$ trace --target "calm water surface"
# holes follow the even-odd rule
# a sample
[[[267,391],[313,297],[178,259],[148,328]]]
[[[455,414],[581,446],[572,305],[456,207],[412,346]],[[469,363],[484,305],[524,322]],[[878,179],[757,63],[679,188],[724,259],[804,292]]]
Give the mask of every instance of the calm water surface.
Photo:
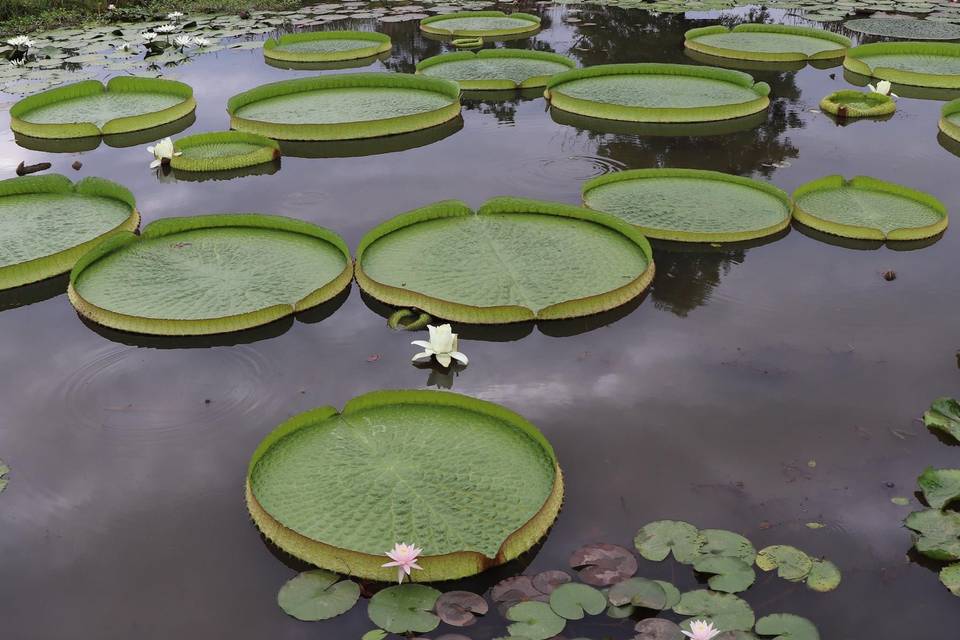
[[[242,490],[248,457],[265,433],[294,413],[377,389],[440,386],[503,404],[533,420],[555,445],[569,484],[564,509],[545,543],[524,562],[473,580],[469,588],[482,589],[509,573],[565,567],[569,553],[585,542],[630,544],[637,528],[652,519],[673,518],[744,533],[759,546],[784,542],[833,559],[845,573],[841,588],[827,595],[763,575],[745,597],[760,614],[791,612],[811,618],[828,640],[931,637],[960,622],[960,607],[926,564],[910,554],[911,538],[900,522],[911,509],[890,503],[893,496],[913,497],[916,476],[928,465],[956,467],[959,452],[925,431],[916,419],[936,396],[959,393],[957,231],[924,248],[838,247],[794,229],[772,243],[729,248],[656,246],[657,277],[646,300],[601,319],[490,331],[462,330],[470,367],[453,378],[410,366],[412,334],[391,332],[355,287],[341,307],[231,338],[224,344],[155,341],[110,332],[81,323],[65,298],[63,278],[0,299],[0,455],[11,467],[10,486],[0,498],[0,626],[10,639],[355,638],[371,627],[362,606],[331,623],[298,623],[276,607],[276,591],[299,567],[267,547],[245,513]],[[499,194],[578,202],[581,181],[607,171],[657,166],[713,169],[768,180],[788,191],[826,173],[867,174],[930,192],[960,215],[959,159],[937,142],[938,101],[903,97],[893,119],[840,125],[815,110],[822,95],[848,85],[840,68],[795,71],[753,71],[773,87],[773,105],[752,129],[715,135],[659,135],[670,131],[598,132],[553,119],[542,98],[465,102],[462,126],[395,143],[397,152],[362,156],[364,145],[287,149],[313,158],[284,157],[278,172],[223,181],[190,182],[151,173],[145,145],[56,154],[21,149],[7,128],[11,96],[0,96],[0,177],[11,177],[18,162],[50,161],[62,174],[112,178],[133,189],[146,223],[165,216],[250,210],[298,217],[334,229],[354,248],[365,230],[398,213],[449,197],[477,205]],[[571,54],[581,65],[636,61],[688,61],[681,35],[705,19],[583,6],[573,25],[565,8],[529,4],[544,16],[545,29],[531,40],[508,43]],[[256,50],[208,54],[170,72],[195,87],[199,108],[190,133],[226,128],[226,98],[258,84],[312,73],[271,68]],[[411,72],[416,61],[445,50],[409,22],[379,25],[395,39],[393,56],[372,68]],[[643,562],[640,576],[673,578],[683,590],[698,584],[688,567]],[[569,625],[566,636],[628,638],[631,624]],[[478,640],[504,634],[504,624],[495,613],[468,633]],[[357,20],[336,23],[337,28],[374,26]],[[890,268],[899,276],[889,283],[879,275]]]

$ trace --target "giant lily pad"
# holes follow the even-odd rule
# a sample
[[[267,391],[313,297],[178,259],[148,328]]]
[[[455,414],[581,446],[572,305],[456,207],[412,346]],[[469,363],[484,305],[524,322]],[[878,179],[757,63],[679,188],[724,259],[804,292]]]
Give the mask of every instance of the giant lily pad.
[[[721,57],[766,62],[783,62],[842,58],[852,43],[849,38],[822,29],[770,24],[741,24],[731,29],[721,25],[698,28],[687,31],[685,35],[685,47],[705,54]]]
[[[684,564],[692,564],[697,557],[700,541],[698,529],[692,525],[682,521],[662,520],[649,523],[639,530],[634,540],[635,546],[644,558],[654,561],[662,561],[672,552],[677,561]]]
[[[21,177],[0,181],[0,226],[3,230],[0,240],[0,290],[28,284],[69,271],[80,257],[103,240],[136,229],[140,220],[132,193],[119,185],[99,178],[86,178],[75,185],[63,175]]]
[[[749,631],[753,626],[755,618],[753,611],[745,601],[733,594],[721,593],[705,590],[696,590],[682,594],[681,600],[673,609],[676,613],[711,622],[719,629]]]
[[[865,240],[917,240],[936,236],[947,227],[947,210],[941,202],[928,194],[899,185],[864,176],[860,176],[847,180],[837,174],[809,182],[797,189],[793,195],[793,215],[796,220],[817,230],[844,237]]]
[[[511,636],[521,637],[527,640],[546,640],[561,633],[566,625],[566,620],[555,613],[549,604],[540,602],[522,602],[511,607],[507,612],[506,617],[514,623],[508,626],[508,630]]]
[[[45,91],[20,100],[10,108],[11,129],[17,133],[38,138],[80,138],[131,132],[147,129],[175,121],[193,112],[196,106],[192,90],[187,84],[169,80],[128,76],[116,76],[105,85],[98,81],[85,81]]]
[[[227,102],[232,128],[280,140],[345,140],[380,137],[424,129],[455,119],[460,113],[459,86],[450,81],[398,73],[351,73],[302,78],[267,84],[234,96]]]
[[[929,409],[923,415],[924,424],[929,428],[938,430],[950,436],[955,440],[960,441],[960,404],[955,399],[947,397],[943,397],[934,401]]]
[[[619,546],[603,543],[597,543],[582,547],[574,552],[569,559],[570,566],[577,569],[581,580],[588,584],[598,586],[608,586],[622,581],[634,575],[638,568],[637,560],[629,550]]]
[[[768,94],[771,88],[765,83],[755,83],[750,75],[742,72],[703,66],[653,63],[601,65],[564,72],[551,78],[544,93],[553,107],[576,114],[612,120],[665,123],[704,122],[731,119],[763,111],[769,104]]]
[[[634,228],[614,218],[569,205],[516,198],[494,198],[474,213],[464,202],[444,201],[396,217],[367,232],[357,249],[356,276],[361,287],[371,296],[388,304],[421,309],[437,317],[462,322],[487,324],[576,317],[613,309],[640,295],[650,283],[654,272],[650,243]]]
[[[820,109],[825,112],[841,118],[879,117],[893,114],[896,110],[896,101],[888,95],[875,92],[864,92],[853,90],[839,90],[824,97],[820,102]]]
[[[960,563],[954,563],[943,568],[939,573],[940,580],[955,596],[960,596]]]
[[[84,316],[100,324],[120,330],[160,335],[197,335],[229,332],[265,324],[299,311],[312,308],[337,296],[351,283],[350,253],[342,239],[328,230],[298,220],[254,214],[225,214],[219,215],[161,219],[147,226],[139,237],[124,231],[79,259],[72,272],[68,294],[73,305]]]
[[[467,51],[438,55],[422,61],[416,67],[417,74],[456,81],[463,90],[504,90],[539,87],[545,86],[550,77],[558,73],[574,68],[576,64],[568,58],[557,54],[532,50],[508,49],[485,49],[475,53]]]
[[[390,51],[392,44],[390,37],[382,33],[358,31],[309,31],[298,33],[284,34],[278,39],[268,39],[263,46],[264,55],[267,59],[291,62],[334,62],[366,58]]]
[[[389,587],[378,592],[371,598],[368,607],[368,616],[380,628],[394,634],[419,633],[428,633],[439,625],[440,619],[431,612],[441,593],[437,590],[424,585],[408,583]]]
[[[942,511],[938,509],[930,509],[911,513],[905,520],[905,526],[915,532],[914,543],[917,551],[926,556],[941,561],[953,561],[960,560],[960,514],[952,511]]]
[[[815,625],[805,618],[791,614],[782,613],[765,616],[757,621],[755,629],[756,633],[763,636],[776,636],[773,640],[819,640],[820,636]]]
[[[499,405],[440,391],[383,391],[356,397],[340,412],[326,406],[291,418],[268,436],[257,449],[251,461],[247,482],[247,504],[255,522],[268,537],[289,553],[321,567],[361,577],[386,580],[395,579],[395,570],[382,567],[385,552],[398,540],[414,542],[424,550],[410,579],[430,581],[463,577],[509,561],[535,544],[546,532],[559,511],[563,490],[562,477],[551,447],[533,425]]]
[[[777,575],[781,578],[792,581],[801,581],[807,578],[813,567],[813,561],[805,552],[792,546],[786,545],[772,545],[761,550],[756,557],[756,564],[763,571],[777,570]]]
[[[176,140],[174,146],[179,155],[175,155],[169,163],[174,170],[193,172],[210,172],[229,171],[271,162],[280,157],[280,145],[275,141],[259,135],[233,131],[196,134]]]
[[[278,603],[285,612],[298,619],[307,621],[324,620],[337,616],[350,610],[356,603],[360,594],[360,588],[356,583],[348,580],[340,581],[337,574],[323,570],[314,570],[301,573],[286,583],[278,593]]]
[[[843,64],[845,68],[860,75],[882,79],[905,85],[940,88],[960,89],[960,44],[954,43],[924,42],[881,42],[854,47],[848,50]]]
[[[941,21],[923,20],[908,18],[862,18],[845,22],[843,26],[848,30],[863,34],[910,40],[953,40],[960,39],[960,26]]]
[[[636,226],[648,237],[678,241],[701,242],[723,242],[747,240],[776,234],[790,225],[790,201],[786,193],[769,184],[720,172],[685,169],[640,169],[607,174],[588,181],[582,187],[583,200],[587,207],[615,215]]]
[[[441,14],[420,20],[420,29],[425,32],[438,35],[456,37],[481,37],[488,38],[531,33],[540,29],[540,18],[531,14],[517,12],[506,14],[500,11],[472,11]]]
[[[918,483],[928,504],[932,507],[938,509],[943,509],[950,503],[960,498],[960,469],[936,469],[929,467],[918,477]]]
[[[955,141],[960,142],[960,99],[955,99],[945,104],[942,109],[939,124],[939,129],[947,136]]]

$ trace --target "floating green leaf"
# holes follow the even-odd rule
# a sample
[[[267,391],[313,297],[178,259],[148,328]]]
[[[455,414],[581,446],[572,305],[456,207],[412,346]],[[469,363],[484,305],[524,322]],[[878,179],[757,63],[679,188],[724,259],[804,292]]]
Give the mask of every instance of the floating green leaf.
[[[596,615],[603,612],[607,605],[607,599],[599,590],[589,585],[574,583],[559,585],[550,595],[550,606],[556,614],[568,620],[580,620],[586,615]]]
[[[896,110],[896,103],[894,99],[887,95],[875,92],[865,92],[854,90],[839,90],[828,95],[821,100],[819,105],[821,110],[841,118],[879,117],[893,114]]]
[[[363,31],[307,31],[305,32],[284,34],[278,39],[268,39],[263,46],[264,55],[267,59],[293,62],[333,62],[367,58],[390,51],[392,45],[390,37],[382,33]]]
[[[718,629],[749,631],[753,626],[755,618],[753,611],[745,601],[733,594],[719,593],[707,590],[696,590],[682,594],[680,602],[672,609],[679,614],[689,616],[693,619],[702,619],[712,622]]]
[[[641,555],[648,560],[657,561],[663,561],[671,552],[677,561],[683,564],[691,564],[696,558],[699,545],[699,530],[691,524],[682,521],[662,520],[649,523],[639,530],[634,540],[635,545]]]
[[[757,634],[765,636],[776,636],[773,640],[819,640],[820,636],[815,625],[805,618],[791,614],[782,613],[765,616],[757,621],[755,630]]]
[[[933,508],[942,509],[952,502],[960,497],[960,469],[935,469],[929,466],[918,479],[918,483],[928,504]]]
[[[929,428],[939,430],[960,442],[960,404],[955,399],[947,397],[941,397],[933,402],[930,408],[923,415],[924,424]]]
[[[549,52],[515,49],[484,49],[477,52],[457,52],[431,57],[417,63],[416,74],[447,79],[457,82],[463,90],[505,90],[545,86],[551,76],[575,67],[575,63],[568,58]]]
[[[807,578],[813,567],[813,561],[804,551],[788,545],[772,545],[761,550],[756,557],[756,564],[762,571],[770,571],[776,568],[779,577],[792,581],[801,581]]]
[[[704,529],[699,532],[698,540],[697,555],[693,562],[701,560],[706,557],[737,558],[747,565],[752,565],[757,555],[756,551],[752,543],[742,535],[730,531],[717,529]]]
[[[374,629],[365,633],[361,636],[361,640],[383,640],[387,637],[387,632],[381,629]]]
[[[377,626],[391,633],[400,634],[430,632],[438,626],[440,619],[430,611],[441,594],[438,590],[419,584],[408,583],[388,587],[375,594],[370,600],[368,607],[368,616]]]
[[[671,583],[663,580],[655,580],[653,581],[661,587],[666,595],[666,601],[664,609],[672,609],[680,601],[681,597],[679,589]]]
[[[713,574],[708,581],[710,588],[716,591],[731,593],[735,593],[743,591],[750,587],[755,580],[755,573],[752,566],[737,558],[713,556],[705,556],[696,560],[692,568],[701,573]]]
[[[827,592],[836,589],[839,585],[842,578],[840,570],[833,562],[823,559],[814,559],[809,574],[806,579],[806,583],[809,588],[818,592]]]
[[[644,578],[635,577],[613,585],[607,595],[610,604],[617,606],[631,605],[654,610],[663,610],[668,608],[668,595],[663,587],[658,582]]]
[[[636,634],[633,640],[686,640],[686,637],[679,626],[675,623],[671,621],[659,618],[648,618],[638,622],[634,628]]]
[[[272,162],[280,157],[280,147],[276,141],[257,135],[236,131],[203,133],[181,138],[175,141],[174,148],[177,153],[169,163],[174,170],[197,172],[225,171]]]
[[[732,29],[719,25],[698,28],[687,31],[685,35],[685,47],[705,54],[722,57],[767,62],[784,62],[843,58],[846,50],[852,44],[849,38],[821,29],[774,24],[740,24]]]
[[[511,636],[521,636],[530,640],[546,640],[562,632],[566,624],[566,620],[555,613],[548,603],[530,601],[517,604],[507,610],[506,617],[514,623],[508,626],[508,630]]]
[[[960,560],[960,513],[935,509],[912,512],[905,520],[905,526],[915,532],[915,548],[922,554],[933,559],[943,561],[953,561]]]
[[[286,583],[278,593],[278,603],[285,612],[298,619],[307,621],[324,620],[337,616],[350,610],[356,603],[360,594],[360,588],[356,583],[348,580],[340,581],[337,574],[322,569],[303,572]]]
[[[960,596],[960,563],[954,563],[943,568],[939,573],[940,580],[955,596]]]
[[[940,42],[878,42],[848,49],[843,63],[845,68],[862,76],[873,77],[905,85],[938,88],[960,88],[960,44]]]
[[[431,16],[420,21],[420,29],[425,32],[445,36],[478,36],[488,38],[534,32],[540,28],[540,17],[530,14],[518,12],[507,14],[500,11],[476,11],[472,12],[458,12]]]

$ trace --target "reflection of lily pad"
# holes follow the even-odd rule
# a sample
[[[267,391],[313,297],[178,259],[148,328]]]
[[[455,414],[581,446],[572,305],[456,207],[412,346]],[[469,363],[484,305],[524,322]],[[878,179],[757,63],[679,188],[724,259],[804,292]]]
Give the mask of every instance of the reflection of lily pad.
[[[890,96],[874,92],[864,92],[853,90],[839,90],[828,95],[821,100],[819,105],[821,110],[832,115],[842,118],[879,117],[893,114],[896,110],[896,102]]]
[[[960,596],[960,563],[954,563],[943,568],[939,573],[940,580],[955,596]]]
[[[584,316],[613,309],[640,295],[651,282],[654,269],[649,242],[634,228],[614,218],[569,205],[516,198],[494,198],[474,213],[464,202],[444,201],[396,217],[367,232],[357,249],[356,276],[364,292],[389,305],[421,308],[434,316],[459,322],[494,324],[539,319],[559,319]]]
[[[607,598],[597,589],[588,585],[576,583],[570,583],[558,586],[550,595],[549,604],[555,613],[568,620],[580,620],[586,615],[596,615],[603,612],[607,605]]]
[[[329,301],[351,284],[351,262],[347,246],[336,234],[311,224],[283,217],[252,214],[227,214],[219,215],[161,219],[147,226],[139,237],[129,233],[120,234],[83,256],[73,269],[68,295],[80,314],[100,324],[121,330],[160,335],[199,335],[235,331],[261,325]]]
[[[451,591],[442,594],[437,601],[435,609],[438,616],[442,621],[453,626],[462,627],[473,625],[477,620],[477,616],[486,615],[489,609],[487,602],[479,595],[466,591]]]
[[[617,606],[631,605],[652,610],[663,610],[668,608],[668,595],[665,590],[658,582],[644,578],[635,577],[616,584],[611,588],[607,595],[610,604]]]
[[[757,634],[764,636],[776,636],[773,640],[819,640],[820,636],[815,625],[807,619],[791,614],[780,613],[765,616],[757,621],[755,630]]]
[[[933,559],[943,561],[953,561],[960,560],[960,514],[952,511],[942,511],[938,509],[930,509],[911,513],[904,521],[905,526],[915,532],[914,543],[918,552]]]
[[[685,47],[706,54],[722,57],[771,62],[842,58],[846,50],[852,44],[849,38],[821,29],[774,24],[741,24],[731,29],[721,25],[691,29],[685,33]]]
[[[863,45],[849,49],[844,60],[844,67],[852,72],[905,85],[940,88],[960,88],[960,44],[935,42],[882,42]]]
[[[420,21],[420,29],[428,33],[447,36],[470,36],[491,37],[522,34],[538,30],[540,26],[540,18],[531,14],[517,12],[506,14],[500,11],[472,11],[442,14],[429,17]]]
[[[285,612],[298,619],[308,621],[325,620],[347,612],[356,604],[360,594],[360,588],[356,583],[348,580],[339,581],[339,575],[323,570],[313,570],[301,573],[286,583],[278,593],[278,603]]]
[[[419,633],[428,633],[439,625],[440,619],[431,612],[440,595],[440,591],[424,585],[408,583],[389,587],[375,594],[371,599],[368,606],[368,616],[377,626],[391,633],[404,634],[412,632]]]
[[[675,623],[671,621],[659,618],[648,618],[638,622],[634,628],[636,634],[633,640],[686,640],[686,637],[679,626]]]
[[[105,85],[98,81],[85,81],[49,90],[24,98],[10,108],[11,130],[24,135],[40,138],[76,138],[132,132],[157,126],[177,120],[193,112],[196,106],[192,90],[188,85],[170,80],[124,76],[116,76]]]
[[[918,483],[928,504],[932,507],[938,509],[943,509],[950,503],[960,498],[960,469],[935,469],[929,466],[918,479]]]
[[[416,72],[425,76],[442,78],[457,82],[463,90],[506,90],[544,86],[551,76],[575,67],[575,63],[568,58],[548,52],[514,49],[485,49],[478,52],[460,52],[438,55],[417,63]]]
[[[32,283],[69,271],[80,257],[99,243],[123,232],[135,230],[140,222],[132,194],[120,185],[97,178],[86,178],[75,185],[65,176],[52,174],[43,176],[27,176],[0,181],[0,228],[4,229],[0,241],[0,290]]]
[[[712,574],[708,581],[710,588],[716,591],[731,593],[735,593],[743,591],[750,587],[755,580],[755,573],[752,566],[737,558],[729,557],[712,557],[708,556],[698,559],[693,566],[696,572]]]
[[[170,162],[171,168],[177,171],[204,172],[227,171],[268,163],[280,158],[280,148],[278,142],[258,135],[234,131],[205,133],[188,136],[175,141],[175,150],[180,154],[173,157]]]
[[[638,567],[636,559],[630,551],[617,545],[598,543],[582,547],[574,552],[569,559],[570,566],[577,569],[581,580],[588,584],[598,586],[608,586],[622,581],[634,575]]]
[[[696,590],[682,594],[681,600],[673,609],[676,613],[711,622],[719,629],[749,631],[753,626],[755,618],[753,611],[745,601],[735,595],[704,590]]]
[[[938,430],[950,436],[955,440],[960,441],[960,404],[955,399],[947,397],[943,397],[934,401],[929,409],[923,415],[924,424],[929,428]]]
[[[549,604],[540,602],[523,602],[513,606],[507,611],[506,616],[513,624],[508,625],[508,630],[511,636],[517,636],[532,640],[546,640],[562,632],[566,624],[566,620],[555,613]]]
[[[771,571],[777,568],[777,575],[781,578],[791,581],[800,581],[806,579],[813,567],[813,561],[805,552],[792,546],[786,545],[772,545],[761,550],[756,557],[756,564],[762,571]]]
[[[264,56],[269,59],[294,62],[331,62],[366,58],[390,51],[392,44],[389,36],[375,32],[349,31],[309,31],[297,33],[284,34],[278,39],[268,39],[263,46]]]
[[[771,88],[765,83],[756,83],[748,73],[702,66],[654,63],[600,65],[564,72],[551,78],[544,93],[553,107],[585,116],[635,122],[704,122],[736,118],[763,111],[769,104],[768,94]]]
[[[357,576],[385,580],[395,579],[395,570],[382,567],[384,550],[391,548],[396,540],[411,540],[424,549],[412,580],[433,581],[468,576],[512,560],[534,545],[544,535],[559,511],[563,490],[562,476],[550,445],[533,425],[503,407],[457,394],[437,391],[382,391],[353,398],[340,413],[331,407],[318,408],[291,418],[266,437],[252,457],[247,482],[247,503],[257,526],[282,549],[318,566]]]
[[[937,235],[945,229],[948,221],[946,208],[939,200],[927,194],[899,185],[864,176],[860,176],[847,180],[837,174],[805,183],[793,193],[793,217],[801,223],[821,231],[844,237],[867,240],[917,240]]]
[[[639,530],[634,540],[635,546],[644,558],[654,561],[662,561],[672,552],[676,560],[683,564],[691,564],[696,558],[699,545],[699,530],[691,524],[682,521],[662,520],[649,523]]]

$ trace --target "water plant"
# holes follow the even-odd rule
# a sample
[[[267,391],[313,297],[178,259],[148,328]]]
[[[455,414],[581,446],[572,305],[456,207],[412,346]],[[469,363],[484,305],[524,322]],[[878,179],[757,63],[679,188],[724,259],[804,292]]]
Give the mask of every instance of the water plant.
[[[175,151],[173,142],[171,138],[167,137],[159,141],[153,146],[148,147],[147,151],[154,156],[154,160],[150,164],[150,169],[155,169],[165,164],[169,165],[171,161],[174,157],[182,155],[182,153]]]
[[[398,583],[402,583],[405,575],[407,576],[411,575],[413,569],[423,570],[417,563],[417,559],[423,550],[415,545],[403,543],[396,543],[392,550],[386,552],[386,555],[390,558],[390,562],[384,563],[381,567],[397,567]]]
[[[173,170],[199,173],[222,172],[265,164],[279,159],[281,155],[280,144],[273,140],[256,134],[233,131],[199,133],[177,139],[173,144],[175,152],[169,163]]]
[[[438,55],[419,62],[416,67],[416,74],[456,81],[463,90],[503,90],[539,87],[545,86],[550,77],[558,73],[574,68],[576,64],[567,57],[547,52],[512,49],[485,49],[476,53],[468,52],[458,52]]]
[[[412,361],[417,362],[428,361],[435,358],[442,367],[449,367],[453,359],[463,365],[468,365],[468,357],[458,350],[458,335],[453,333],[449,324],[444,324],[438,326],[428,325],[429,341],[417,340],[410,343],[425,350],[414,355]]]
[[[264,56],[269,59],[291,62],[332,62],[367,58],[391,51],[392,44],[390,37],[379,32],[351,31],[315,31],[283,35],[276,39],[268,39],[263,46]]]
[[[847,49],[852,44],[849,38],[821,29],[783,25],[761,24],[740,24],[731,29],[725,26],[717,25],[692,29],[686,32],[684,46],[689,49],[712,56],[766,62],[781,62],[836,59],[843,58]]]
[[[881,42],[859,46],[848,49],[843,64],[846,69],[862,76],[873,77],[904,85],[940,88],[960,88],[960,44],[932,42]]]
[[[457,12],[431,16],[420,21],[420,29],[428,33],[445,36],[458,37],[476,37],[491,38],[532,33],[539,30],[541,21],[538,16],[519,12],[507,14],[501,11],[471,11],[469,12]]]

